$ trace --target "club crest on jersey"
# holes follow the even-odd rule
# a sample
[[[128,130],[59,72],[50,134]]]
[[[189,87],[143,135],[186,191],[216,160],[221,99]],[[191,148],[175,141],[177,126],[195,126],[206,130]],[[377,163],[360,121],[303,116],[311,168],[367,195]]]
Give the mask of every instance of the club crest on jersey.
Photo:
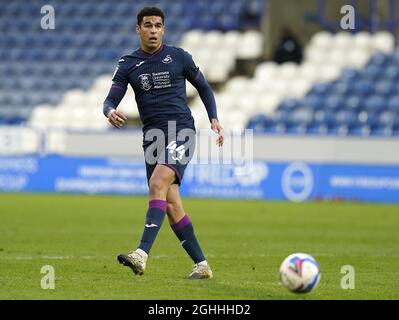
[[[162,61],[163,63],[168,64],[172,62],[173,60],[170,55],[166,55],[166,56]]]
[[[151,74],[142,74],[138,76],[138,77],[140,81],[140,85],[141,89],[145,90],[146,91],[150,90],[152,87],[153,83]]]

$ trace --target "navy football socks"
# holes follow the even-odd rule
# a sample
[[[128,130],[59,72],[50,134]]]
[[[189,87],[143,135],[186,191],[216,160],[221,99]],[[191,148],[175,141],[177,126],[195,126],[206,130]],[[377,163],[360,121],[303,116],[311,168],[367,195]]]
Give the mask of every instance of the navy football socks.
[[[191,222],[188,216],[186,214],[180,221],[175,224],[172,224],[171,227],[180,241],[183,247],[195,263],[198,263],[206,260],[204,256],[194,233],[194,230]]]
[[[166,201],[162,200],[149,200],[149,208],[146,215],[146,219],[144,231],[138,248],[144,251],[148,254],[149,253],[162,224],[165,217],[166,207]]]

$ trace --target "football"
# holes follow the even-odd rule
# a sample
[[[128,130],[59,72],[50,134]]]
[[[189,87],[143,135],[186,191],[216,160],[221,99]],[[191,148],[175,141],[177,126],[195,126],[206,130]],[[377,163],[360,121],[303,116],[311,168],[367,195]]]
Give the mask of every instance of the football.
[[[289,290],[293,292],[300,293],[304,293],[312,291],[316,287],[319,282],[321,277],[319,264],[317,262],[311,255],[303,253],[295,253],[288,256],[282,263],[279,270],[280,280],[283,286]]]

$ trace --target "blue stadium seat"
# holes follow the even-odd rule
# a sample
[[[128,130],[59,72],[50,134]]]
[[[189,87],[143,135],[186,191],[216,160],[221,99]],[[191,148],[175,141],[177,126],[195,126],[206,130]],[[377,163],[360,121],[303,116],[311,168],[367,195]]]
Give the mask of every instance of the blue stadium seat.
[[[354,125],[348,127],[348,135],[359,136],[370,136],[372,131],[370,126],[368,125]]]
[[[304,133],[305,135],[308,130],[307,127],[307,125],[300,123],[293,123],[286,125],[285,132],[287,134],[303,135]]]
[[[387,96],[393,93],[395,93],[395,83],[391,81],[388,81],[384,79],[379,81],[375,84],[374,93]]]
[[[308,131],[312,131],[312,133],[316,133],[318,132],[323,133],[327,133],[327,129],[332,126],[332,125],[334,121],[334,113],[328,110],[319,110],[314,113],[313,119],[313,123],[309,124],[308,129]]]
[[[341,74],[340,78],[338,78],[342,81],[352,83],[359,79],[360,75],[359,71],[358,71],[354,69],[344,69]]]
[[[328,125],[324,123],[312,123],[307,126],[306,131],[308,134],[315,135],[324,135],[328,133]]]
[[[394,136],[398,137],[399,135],[399,125],[395,125],[392,129],[392,136]]]
[[[372,112],[362,111],[358,113],[358,123],[362,126],[374,126],[378,121],[378,117],[376,112]]]
[[[321,95],[315,93],[311,93],[307,95],[306,96],[303,101],[303,105],[314,109],[315,110],[322,108],[324,100],[324,97]]]
[[[252,116],[248,123],[246,127],[247,129],[251,129],[254,130],[254,133],[264,133],[266,132],[266,128],[272,123],[272,120],[267,117],[267,116],[263,114]]]
[[[390,126],[388,126],[377,124],[373,126],[372,125],[370,135],[375,136],[381,136],[388,137],[392,136],[392,134],[393,128]]]
[[[392,56],[392,63],[397,63],[395,64],[399,63],[399,50],[397,47]]]
[[[341,108],[343,108],[344,103],[344,99],[341,95],[337,94],[332,94],[328,96],[327,95],[323,103],[324,107],[325,108],[332,111],[336,111]]]
[[[268,125],[265,129],[265,133],[272,134],[282,134],[286,133],[287,129],[286,124],[283,122],[277,122],[275,121],[268,124]]]
[[[345,136],[347,136],[349,133],[349,126],[345,124],[333,124],[328,128],[328,132],[326,132],[330,135]]]
[[[385,70],[384,74],[384,78],[388,80],[389,81],[395,81],[399,80],[399,65],[389,65]]]
[[[375,79],[372,81],[363,80],[357,81],[357,82],[353,84],[353,93],[358,94],[363,96],[367,96],[372,90],[373,86],[373,82]]]
[[[390,110],[386,110],[382,112],[381,112],[378,117],[378,122],[380,125],[389,126],[387,125],[392,126],[397,123],[399,123],[399,114],[391,111]]]
[[[239,28],[239,22],[237,17],[228,15],[222,15],[218,17],[217,18],[217,27],[222,30],[227,31],[235,30]]]
[[[287,98],[289,99],[284,99],[280,104],[278,108],[281,110],[289,112],[290,111],[292,111],[298,108],[301,104],[301,102],[297,99],[291,98]]]
[[[329,92],[329,84],[323,83],[317,83],[313,85],[308,94],[315,94],[319,96],[323,96],[324,95],[328,92]]]
[[[392,61],[392,57],[390,55],[380,52],[375,54],[370,58],[369,65],[370,65],[382,67],[386,66]]]
[[[386,100],[383,96],[379,95],[372,95],[365,99],[364,103],[363,107],[364,105],[365,110],[374,112],[378,112],[382,110],[386,105]]]
[[[332,83],[328,86],[329,92],[339,95],[345,95],[351,92],[351,87],[352,87],[350,82],[344,81],[336,81]]]
[[[354,112],[359,111],[359,110],[362,104],[363,98],[361,95],[349,95],[351,96],[347,96],[345,100],[343,102],[343,108],[346,109],[356,111]]]
[[[290,112],[289,112],[285,120],[288,125],[290,126],[299,125],[305,127],[309,125],[313,122],[314,113],[312,109],[306,107],[302,107]]]
[[[399,95],[395,95],[390,97],[387,103],[388,109],[395,112],[399,112]]]
[[[368,65],[361,73],[362,78],[366,80],[373,81],[377,80],[378,79],[383,76],[384,70],[384,69],[377,65]]]
[[[340,125],[345,125],[350,126],[354,125],[358,123],[358,117],[356,113],[350,110],[339,110],[334,116],[334,118],[335,124]]]

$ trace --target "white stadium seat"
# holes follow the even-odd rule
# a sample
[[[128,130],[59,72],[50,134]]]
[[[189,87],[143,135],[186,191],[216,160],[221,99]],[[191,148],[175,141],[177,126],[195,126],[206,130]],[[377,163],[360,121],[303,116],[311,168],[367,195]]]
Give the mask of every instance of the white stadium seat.
[[[329,64],[337,66],[342,67],[348,66],[350,63],[347,56],[347,50],[343,50],[339,48],[335,48],[333,49],[327,53],[327,57],[326,57]]]
[[[317,33],[313,35],[310,42],[309,47],[315,48],[321,50],[328,50],[331,48],[333,35],[329,32],[323,31]]]
[[[234,56],[236,53],[236,51],[239,46],[240,46],[241,42],[241,38],[242,36],[240,32],[233,30],[225,33],[223,37],[223,47],[229,49],[232,53]]]
[[[386,53],[390,53],[394,51],[395,45],[395,39],[392,33],[386,32],[378,32],[371,36],[372,40],[372,47],[374,50],[379,51]]]
[[[249,81],[249,79],[245,77],[241,76],[239,76],[232,78],[226,85],[226,90],[229,92],[236,94],[240,94],[246,91],[246,87]]]
[[[237,51],[237,57],[241,59],[253,59],[258,58],[262,55],[263,49],[263,37],[261,33],[257,31],[249,31],[245,32],[241,39],[241,43]]]
[[[311,63],[317,65],[321,65],[325,63],[326,57],[329,51],[325,51],[318,48],[313,47],[309,47],[304,50],[304,58],[305,56],[304,62],[307,63]]]
[[[279,77],[282,79],[287,80],[292,79],[295,77],[296,77],[298,70],[298,64],[291,62],[286,62],[282,64],[281,64],[279,68]]]
[[[203,38],[201,40],[203,46],[213,51],[212,49],[217,50],[220,48],[220,45],[223,40],[223,35],[221,31],[214,30],[206,33],[205,34]]]
[[[185,33],[184,32],[181,42],[181,44],[183,48],[195,48],[199,46],[202,42],[204,36],[204,32],[201,30],[191,30]]]
[[[342,69],[338,66],[334,65],[324,65],[326,66],[322,66],[319,71],[319,80],[323,82],[328,82],[334,80],[339,77],[340,74]]]
[[[229,69],[226,65],[214,63],[213,62],[208,69],[207,75],[207,79],[209,82],[220,83],[221,83],[227,80],[229,73]]]
[[[226,94],[220,93],[222,94],[215,94],[215,98],[217,105],[219,111],[219,109],[223,110],[227,110],[228,111],[234,108],[235,101],[232,95],[228,94],[224,93]]]
[[[257,111],[263,113],[270,115],[276,110],[279,104],[282,100],[282,96],[272,93],[266,93],[268,94],[263,94],[259,96],[258,101],[258,106]]]
[[[348,63],[351,67],[359,69],[364,67],[366,65],[370,58],[370,54],[368,52],[361,49],[352,49],[347,52],[347,57]]]
[[[345,50],[353,46],[354,37],[349,32],[345,31],[341,31],[334,35],[333,39],[332,48],[336,49]]]
[[[258,65],[257,66],[255,70],[255,75],[254,73],[255,78],[261,81],[263,80],[270,79],[274,78],[277,70],[278,66],[275,62],[271,61],[267,61],[269,62],[263,62]]]
[[[62,99],[60,104],[62,107],[71,108],[79,107],[83,105],[84,105],[86,96],[87,93],[85,91],[78,89],[74,89],[67,92]]]
[[[370,51],[372,48],[372,39],[370,33],[363,31],[355,34],[354,39],[353,45],[357,48],[366,51]]]
[[[309,90],[311,87],[311,81],[307,81],[306,79],[301,79],[303,78],[299,77],[298,78],[290,82],[285,96],[287,97],[296,98],[303,98]]]
[[[94,84],[91,89],[97,92],[103,92],[103,94],[109,90],[112,84],[112,74],[107,74],[105,75],[100,76],[95,80]]]

